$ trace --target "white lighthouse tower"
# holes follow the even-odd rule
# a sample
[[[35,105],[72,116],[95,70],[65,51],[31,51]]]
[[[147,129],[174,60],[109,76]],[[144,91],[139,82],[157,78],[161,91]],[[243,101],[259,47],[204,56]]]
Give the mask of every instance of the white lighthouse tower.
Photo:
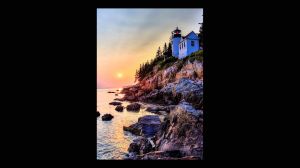
[[[177,58],[179,57],[179,45],[181,38],[181,30],[178,29],[178,26],[172,33],[171,39],[172,49],[172,55]]]

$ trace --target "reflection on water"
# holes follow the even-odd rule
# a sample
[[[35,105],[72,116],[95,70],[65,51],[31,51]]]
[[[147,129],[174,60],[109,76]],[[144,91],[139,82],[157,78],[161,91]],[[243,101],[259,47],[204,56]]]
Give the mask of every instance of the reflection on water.
[[[124,112],[119,112],[115,111],[115,106],[109,104],[109,102],[115,101],[112,99],[123,97],[123,94],[119,94],[116,97],[115,93],[106,93],[109,91],[115,91],[118,89],[97,89],[97,109],[101,114],[97,119],[97,160],[104,159],[122,159],[125,155],[130,144],[135,137],[135,136],[130,133],[123,131],[123,126],[128,126],[136,122],[137,122],[138,118],[145,115],[154,115],[154,114],[144,111],[146,109],[141,109],[140,112],[129,112],[124,108]],[[110,113],[115,117],[110,121],[102,121],[100,117],[106,113]],[[130,102],[122,102],[122,105],[126,107]]]

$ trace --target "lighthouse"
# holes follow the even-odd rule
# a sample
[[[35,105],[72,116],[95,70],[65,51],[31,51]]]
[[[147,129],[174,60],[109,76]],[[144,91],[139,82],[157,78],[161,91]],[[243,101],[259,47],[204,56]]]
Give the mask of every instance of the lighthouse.
[[[177,58],[178,58],[179,54],[179,45],[181,38],[181,30],[178,29],[178,27],[173,31],[172,32],[171,38],[172,50],[172,55]]]

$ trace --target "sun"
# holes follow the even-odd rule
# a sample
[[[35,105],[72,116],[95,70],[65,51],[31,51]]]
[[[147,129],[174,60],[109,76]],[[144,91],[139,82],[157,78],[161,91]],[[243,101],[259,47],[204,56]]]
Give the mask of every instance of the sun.
[[[117,77],[120,78],[124,77],[123,76],[123,74],[121,73],[117,73]]]

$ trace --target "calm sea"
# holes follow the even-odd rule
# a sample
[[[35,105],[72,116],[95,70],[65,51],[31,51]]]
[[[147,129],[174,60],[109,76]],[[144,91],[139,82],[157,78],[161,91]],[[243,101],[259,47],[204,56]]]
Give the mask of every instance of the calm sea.
[[[109,91],[116,91],[118,88],[114,89],[97,89],[97,110],[102,114],[97,119],[97,160],[110,159],[123,159],[125,155],[130,144],[135,137],[135,136],[130,133],[123,131],[123,126],[128,126],[132,124],[137,122],[138,118],[145,115],[155,115],[144,110],[146,109],[141,109],[140,112],[129,112],[124,108],[124,112],[119,112],[115,111],[115,106],[108,104],[114,100],[112,99],[123,97],[123,94],[118,94],[116,97],[115,93],[106,93]],[[110,113],[115,117],[110,121],[102,121],[101,117],[104,113]],[[122,105],[126,107],[130,103],[125,101]]]

